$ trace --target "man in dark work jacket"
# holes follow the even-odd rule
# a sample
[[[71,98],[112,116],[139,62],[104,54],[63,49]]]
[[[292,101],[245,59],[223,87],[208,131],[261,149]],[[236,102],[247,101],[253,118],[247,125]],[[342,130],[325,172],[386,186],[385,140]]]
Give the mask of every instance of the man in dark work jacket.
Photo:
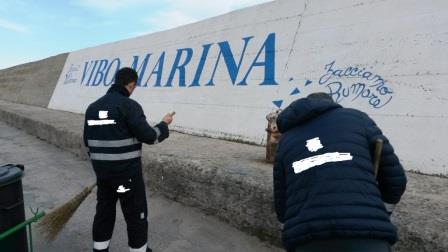
[[[279,222],[284,223],[282,234],[283,243],[287,251],[308,252],[314,251],[349,252],[377,252],[390,251],[390,246],[397,241],[396,229],[389,219],[393,208],[399,201],[406,187],[406,175],[392,146],[372,119],[364,113],[354,109],[345,108],[333,102],[330,96],[324,93],[315,93],[306,98],[298,99],[281,112],[277,120],[278,129],[282,134],[274,166],[274,188],[275,208]],[[376,139],[383,139],[384,144],[381,156],[378,177],[374,177],[373,158]]]
[[[93,226],[93,251],[109,251],[109,245],[115,223],[116,205],[118,198],[127,224],[128,242],[131,252],[144,252],[151,251],[147,243],[148,228],[147,215],[147,204],[141,164],[142,143],[153,144],[161,142],[169,136],[168,126],[172,121],[172,115],[168,113],[156,127],[151,127],[147,122],[141,106],[129,97],[135,89],[138,78],[136,71],[130,68],[122,68],[115,74],[115,82],[103,97],[90,104],[85,114],[84,141],[89,150],[89,154],[97,179],[97,203]]]

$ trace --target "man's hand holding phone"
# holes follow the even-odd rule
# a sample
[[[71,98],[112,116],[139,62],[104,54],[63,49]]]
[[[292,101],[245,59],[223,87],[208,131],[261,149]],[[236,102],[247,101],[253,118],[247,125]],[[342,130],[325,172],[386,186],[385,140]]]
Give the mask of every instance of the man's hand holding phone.
[[[173,117],[175,114],[175,112],[171,112],[173,113],[169,113],[164,116],[162,120],[164,122],[168,125],[172,123],[173,119]]]

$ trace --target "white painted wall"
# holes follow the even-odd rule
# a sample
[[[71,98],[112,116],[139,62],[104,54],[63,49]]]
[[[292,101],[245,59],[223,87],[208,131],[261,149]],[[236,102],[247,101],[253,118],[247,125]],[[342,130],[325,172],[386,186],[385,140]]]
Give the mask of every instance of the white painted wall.
[[[444,0],[308,0],[279,0],[174,29],[132,39],[72,52],[68,58],[49,105],[50,108],[82,113],[90,103],[105,93],[108,87],[101,84],[94,87],[81,84],[85,63],[94,60],[121,58],[121,66],[131,66],[134,56],[139,56],[139,66],[147,53],[151,53],[143,80],[149,76],[162,52],[166,52],[161,82],[162,87],[154,87],[155,75],[150,80],[147,87],[138,87],[133,98],[141,103],[150,120],[157,121],[168,111],[177,111],[174,128],[182,132],[262,143],[265,137],[266,114],[276,108],[272,101],[283,100],[282,108],[296,99],[317,91],[330,92],[337,98],[337,87],[345,88],[345,97],[339,101],[343,106],[356,108],[366,112],[372,116],[390,139],[406,168],[423,172],[448,174],[448,158],[442,144],[448,142],[448,89],[447,85],[448,33],[448,1]],[[219,52],[218,42],[228,41],[236,62],[240,59],[244,46],[243,38],[253,36],[249,41],[236,80],[236,84],[243,78],[266,39],[271,33],[275,33],[275,79],[278,85],[258,85],[263,81],[266,67],[257,65],[250,73],[245,86],[233,85],[223,59],[219,61],[214,79],[216,86],[205,86],[212,74]],[[177,50],[183,48],[192,48],[193,56],[185,68],[186,87],[179,87],[179,73],[173,77],[172,87],[165,87]],[[206,59],[198,87],[188,87],[194,78],[204,45],[212,43]],[[325,76],[332,61],[334,74],[356,73],[353,68],[363,69],[366,78],[359,77],[333,76],[326,81]],[[374,95],[378,98],[362,98],[360,87],[351,86],[357,83],[365,83],[364,95]],[[263,50],[257,61],[261,62],[266,58]],[[107,78],[108,83],[115,69],[115,64]],[[297,88],[301,93],[290,95]],[[180,59],[181,63],[186,57],[185,52]],[[383,83],[376,81],[381,76]]]

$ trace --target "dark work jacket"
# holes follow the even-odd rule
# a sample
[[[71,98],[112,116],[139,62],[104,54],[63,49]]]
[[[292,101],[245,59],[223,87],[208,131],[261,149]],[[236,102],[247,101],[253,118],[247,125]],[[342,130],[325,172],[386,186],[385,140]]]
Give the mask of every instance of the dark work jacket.
[[[141,153],[142,143],[150,144],[154,144],[162,141],[169,136],[169,131],[166,123],[161,122],[154,127],[149,126],[141,106],[135,101],[129,98],[129,93],[123,86],[113,85],[104,96],[100,98],[88,106],[85,114],[84,133],[84,142],[89,150],[89,155],[95,172],[99,180],[112,179],[116,179],[133,176],[141,172]]]
[[[392,146],[371,118],[364,113],[354,109],[344,108],[334,102],[304,98],[294,102],[281,113],[277,120],[278,128],[283,134],[280,141],[274,167],[274,186],[275,208],[279,221],[284,223],[282,234],[284,247],[289,251],[308,241],[332,238],[367,238],[387,240],[392,244],[397,240],[396,230],[390,221],[390,214],[395,204],[399,202],[406,185],[406,176]],[[351,160],[316,162],[310,166],[299,166],[305,158],[336,152],[350,154]],[[377,180],[374,175],[373,160],[374,148],[376,139],[383,139],[384,143]],[[318,138],[320,141],[321,148],[308,149],[309,140]],[[294,166],[303,168],[294,170]]]

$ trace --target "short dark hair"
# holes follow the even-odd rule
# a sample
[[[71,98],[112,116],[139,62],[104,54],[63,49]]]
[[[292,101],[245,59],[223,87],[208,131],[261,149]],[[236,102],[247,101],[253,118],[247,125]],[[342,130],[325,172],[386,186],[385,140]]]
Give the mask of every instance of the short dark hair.
[[[332,98],[329,94],[322,92],[318,92],[314,93],[311,93],[311,94],[307,96],[307,98],[314,99],[324,100],[332,102],[334,102]]]
[[[138,76],[137,72],[133,69],[128,67],[123,67],[125,68],[121,68],[115,75],[115,84],[123,86],[125,86],[132,82],[137,82],[138,78]]]

